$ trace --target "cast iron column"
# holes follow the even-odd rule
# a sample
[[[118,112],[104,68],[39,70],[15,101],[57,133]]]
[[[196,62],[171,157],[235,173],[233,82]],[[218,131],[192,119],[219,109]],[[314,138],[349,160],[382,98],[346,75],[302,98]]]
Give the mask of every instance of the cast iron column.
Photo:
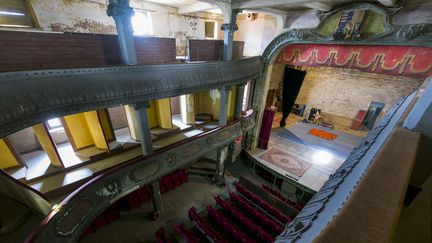
[[[227,150],[228,150],[227,146],[217,149],[216,168],[216,184],[220,186],[224,186],[225,161],[227,157]],[[224,126],[227,124],[228,102],[228,98],[229,92],[231,88],[230,86],[224,86],[226,87],[219,88],[220,96],[220,105],[219,122],[219,126]]]
[[[135,46],[133,36],[133,31],[131,23],[131,18],[134,14],[133,8],[131,8],[129,4],[129,0],[109,0],[107,12],[108,16],[113,17],[115,21],[118,37],[123,63],[127,65],[137,65],[137,60]]]
[[[151,107],[149,106],[148,102],[142,102],[140,103],[134,104],[133,106],[136,112],[136,118],[139,129],[141,140],[141,144],[143,155],[145,156],[150,154],[153,153],[153,148],[151,135],[148,118],[147,112],[147,108]]]
[[[152,199],[152,200],[154,211],[156,215],[154,216],[158,217],[162,215],[163,213],[163,209],[161,195],[159,185],[159,181],[155,181],[151,183]]]
[[[238,30],[238,25],[237,27],[236,21],[237,11],[233,11],[231,16],[231,20],[230,23],[226,23],[222,24],[221,29],[224,33],[224,60],[228,61],[232,60],[233,44],[233,40],[234,32]]]

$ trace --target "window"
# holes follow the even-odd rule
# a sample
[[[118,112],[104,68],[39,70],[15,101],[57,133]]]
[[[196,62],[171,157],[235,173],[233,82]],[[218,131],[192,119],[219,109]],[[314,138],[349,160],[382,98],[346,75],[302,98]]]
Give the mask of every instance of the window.
[[[151,35],[153,34],[153,30],[151,16],[149,13],[145,12],[135,11],[135,15],[133,16],[131,20],[134,33],[134,35]]]
[[[54,118],[52,119],[51,119],[47,121],[48,129],[50,130],[60,128],[62,128],[62,123],[59,118]]]
[[[213,21],[205,22],[205,37],[211,39],[216,39],[217,37],[217,22]]]
[[[15,0],[11,1],[0,1],[0,27],[33,27],[31,16],[28,13],[26,5],[24,0]]]

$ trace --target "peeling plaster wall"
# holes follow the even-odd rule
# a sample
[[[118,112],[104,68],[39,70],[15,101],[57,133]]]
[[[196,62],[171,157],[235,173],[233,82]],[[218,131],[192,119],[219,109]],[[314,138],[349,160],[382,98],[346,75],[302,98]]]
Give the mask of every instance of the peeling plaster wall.
[[[254,56],[261,55],[264,50],[270,42],[272,40],[276,37],[277,32],[276,27],[276,18],[272,16],[263,14],[258,14],[256,19],[252,20],[247,20],[246,14],[240,14],[237,19],[237,24],[239,29],[234,35],[234,41],[245,41],[244,52],[244,56]]]
[[[93,0],[29,0],[30,5],[34,11],[36,20],[42,30],[47,31],[72,32],[106,34],[116,34],[116,28],[113,18],[107,16],[106,11],[107,7],[105,1]],[[169,37],[176,38],[177,51],[177,55],[186,55],[187,39],[205,39],[205,21],[218,21],[218,29],[222,23],[222,16],[215,14],[200,13],[188,15],[179,15],[177,8],[165,6],[138,0],[132,0],[131,5],[135,10],[148,12],[151,16],[153,28],[153,35],[157,37]],[[218,33],[218,39],[223,39],[223,34],[219,29]]]

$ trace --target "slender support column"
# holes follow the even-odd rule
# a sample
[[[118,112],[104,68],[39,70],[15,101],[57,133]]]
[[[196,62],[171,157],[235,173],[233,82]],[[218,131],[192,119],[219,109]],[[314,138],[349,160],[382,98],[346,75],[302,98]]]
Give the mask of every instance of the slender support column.
[[[156,181],[151,183],[152,197],[152,199],[155,215],[157,217],[161,216],[163,213],[163,209],[161,195],[159,185],[159,181]]]
[[[130,7],[129,0],[109,0],[107,11],[108,16],[113,17],[115,21],[118,37],[120,47],[122,56],[123,63],[127,65],[137,65],[137,60],[135,46],[133,36],[133,31],[131,23],[131,18],[134,14],[133,8]]]
[[[233,40],[234,32],[238,30],[238,27],[236,23],[237,11],[232,11],[231,19],[229,23],[226,23],[222,24],[221,29],[224,33],[224,60],[228,60],[226,61],[232,60],[233,44]]]
[[[216,184],[222,186],[224,185],[225,163],[227,157],[227,153],[228,147],[226,146],[221,148],[220,147],[217,151],[216,170]],[[232,88],[230,86],[226,86],[219,89],[220,95],[220,105],[219,122],[219,126],[224,126],[227,124],[228,102],[228,98],[229,92]]]
[[[242,110],[244,95],[245,88],[245,84],[239,84],[238,86],[237,84],[236,102],[235,113],[235,117],[236,119],[240,119],[242,115]]]
[[[219,88],[220,96],[220,102],[219,121],[219,126],[225,126],[227,123],[228,103],[228,99],[229,91],[231,90],[231,86],[224,86],[226,87]]]
[[[142,103],[134,104],[133,106],[135,110],[136,114],[136,118],[139,129],[141,141],[141,145],[143,153],[144,156],[153,153],[153,148],[151,135],[148,118],[147,109],[150,105],[146,102],[140,102]]]

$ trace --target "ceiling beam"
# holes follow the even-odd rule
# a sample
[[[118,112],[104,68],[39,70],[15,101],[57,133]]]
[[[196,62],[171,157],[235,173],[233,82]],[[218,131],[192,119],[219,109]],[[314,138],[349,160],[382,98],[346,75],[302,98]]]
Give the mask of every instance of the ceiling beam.
[[[307,7],[312,9],[321,11],[326,12],[330,11],[332,9],[332,5],[318,2],[311,2],[309,3],[304,3],[303,6]]]
[[[391,7],[395,6],[396,2],[396,0],[378,0],[378,2],[379,2],[383,5],[387,7]]]
[[[276,6],[287,5],[302,4],[311,2],[311,0],[269,0],[265,1],[261,0],[250,0],[246,1],[238,2],[233,2],[232,4],[232,8],[235,9],[244,9],[259,8]]]
[[[210,10],[215,8],[216,6],[213,5],[208,3],[202,2],[197,2],[195,3],[186,5],[178,7],[178,13],[181,14],[185,14],[198,12]]]

